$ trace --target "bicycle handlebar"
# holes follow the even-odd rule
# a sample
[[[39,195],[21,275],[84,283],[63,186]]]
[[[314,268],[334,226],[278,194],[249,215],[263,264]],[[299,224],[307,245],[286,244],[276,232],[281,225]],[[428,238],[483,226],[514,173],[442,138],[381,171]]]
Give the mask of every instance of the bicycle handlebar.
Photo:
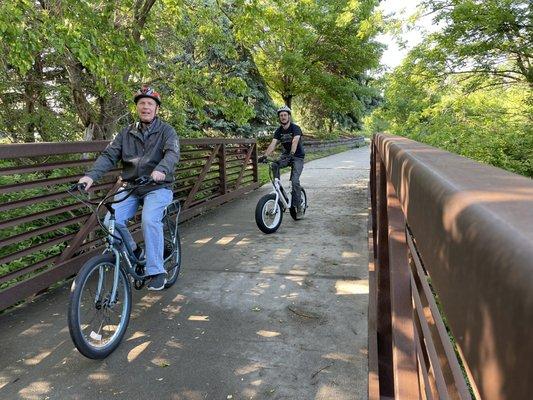
[[[258,163],[262,163],[266,164],[276,162],[279,160],[264,155],[259,157],[258,158]],[[294,155],[290,155],[290,160],[292,160],[294,159]]]
[[[150,176],[142,176],[137,178],[132,182],[126,182],[126,185],[122,191],[128,191],[128,193],[121,199],[113,201],[107,201],[118,193],[113,193],[106,195],[103,199],[98,202],[92,201],[88,199],[88,193],[85,189],[86,187],[86,183],[75,183],[66,191],[72,196],[85,205],[95,214],[98,222],[101,227],[107,234],[112,236],[117,239],[121,240],[123,239],[111,233],[98,216],[100,208],[103,204],[111,213],[112,211],[111,205],[119,203],[126,200],[128,198],[139,188],[151,184],[160,184]],[[83,197],[78,196],[74,192],[77,190]]]
[[[76,184],[72,184],[67,190],[69,193],[77,190],[81,192],[85,192],[85,189],[87,184],[85,183],[74,183]]]
[[[262,163],[266,164],[271,163],[277,161],[276,159],[267,157],[268,156],[262,156],[258,158],[258,163]]]

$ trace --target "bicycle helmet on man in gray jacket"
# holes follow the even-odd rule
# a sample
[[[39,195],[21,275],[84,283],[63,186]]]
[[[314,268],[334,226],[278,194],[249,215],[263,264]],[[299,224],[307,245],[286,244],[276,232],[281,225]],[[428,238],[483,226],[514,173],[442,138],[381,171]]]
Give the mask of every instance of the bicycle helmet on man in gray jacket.
[[[161,106],[161,95],[148,85],[143,85],[134,95],[134,99],[135,105],[142,98],[150,98],[156,101],[157,105]]]

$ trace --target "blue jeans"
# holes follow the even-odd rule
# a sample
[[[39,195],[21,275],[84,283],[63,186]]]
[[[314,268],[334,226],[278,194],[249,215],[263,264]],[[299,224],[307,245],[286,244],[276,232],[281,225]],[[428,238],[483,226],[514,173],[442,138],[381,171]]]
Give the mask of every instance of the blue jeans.
[[[163,223],[162,221],[165,208],[172,202],[173,197],[173,193],[170,189],[164,188],[151,191],[142,197],[143,204],[141,224],[145,243],[146,269],[148,275],[154,275],[166,272],[163,265],[164,255],[164,240]],[[127,221],[135,215],[141,199],[135,193],[124,201],[114,205],[116,221],[116,228],[121,232],[123,237],[128,243],[132,249],[136,249],[136,244],[127,228]],[[127,194],[123,192],[118,192],[114,200],[122,199]]]

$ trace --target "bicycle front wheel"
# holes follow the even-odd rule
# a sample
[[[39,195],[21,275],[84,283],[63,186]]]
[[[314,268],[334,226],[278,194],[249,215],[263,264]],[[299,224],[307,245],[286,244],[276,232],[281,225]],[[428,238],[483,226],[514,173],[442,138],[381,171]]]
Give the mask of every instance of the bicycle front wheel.
[[[281,204],[276,205],[276,198],[275,194],[269,194],[262,197],[257,204],[255,212],[255,217],[256,223],[260,230],[267,234],[275,233],[281,224],[283,216],[283,213]]]
[[[115,256],[111,254],[105,254],[90,259],[82,268],[73,282],[71,290],[68,314],[68,323],[70,335],[77,349],[85,356],[92,359],[102,359],[106,357],[118,347],[125,333],[129,322],[131,309],[131,289],[130,282],[124,270],[120,267],[115,299],[111,298],[114,284],[115,262]]]

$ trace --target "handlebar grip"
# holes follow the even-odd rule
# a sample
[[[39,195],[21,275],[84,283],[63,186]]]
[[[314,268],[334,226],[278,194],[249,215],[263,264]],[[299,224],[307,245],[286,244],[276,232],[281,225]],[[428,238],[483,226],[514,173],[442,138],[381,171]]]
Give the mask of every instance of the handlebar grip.
[[[84,181],[83,183],[76,183],[70,186],[69,191],[79,190],[84,192],[87,185]]]

